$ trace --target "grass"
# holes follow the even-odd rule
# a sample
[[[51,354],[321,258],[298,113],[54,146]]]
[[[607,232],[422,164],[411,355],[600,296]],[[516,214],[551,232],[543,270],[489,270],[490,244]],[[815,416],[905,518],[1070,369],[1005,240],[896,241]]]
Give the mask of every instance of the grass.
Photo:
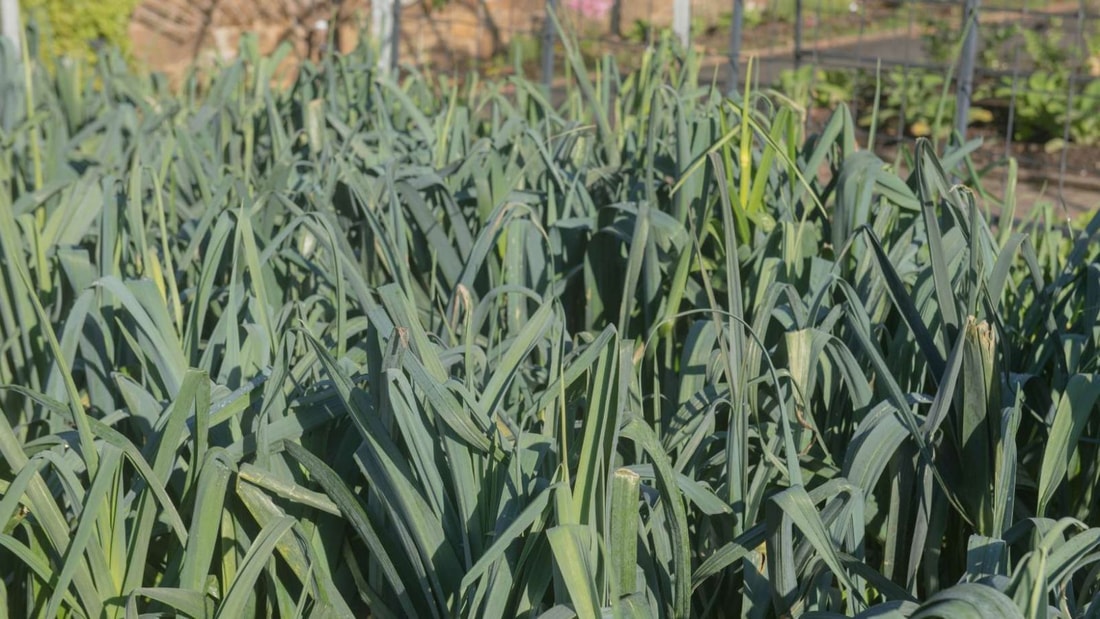
[[[19,71],[16,53],[4,46],[0,115],[0,407],[0,598],[10,616],[580,616],[1089,616],[1097,612],[1098,369],[1099,217],[1076,228],[1041,210],[988,225],[970,189],[949,182],[965,169],[967,147],[942,153],[920,140],[902,176],[856,143],[853,119],[842,106],[819,134],[804,135],[799,110],[751,90],[732,100],[698,84],[698,57],[678,57],[667,41],[649,50],[627,76],[605,63],[590,73],[567,41],[574,85],[557,107],[526,79],[457,85],[444,77],[411,73],[396,81],[376,74],[367,50],[306,66],[286,89],[272,86],[276,62],[246,45],[240,59],[214,75],[193,77],[177,95],[106,54],[94,68]]]

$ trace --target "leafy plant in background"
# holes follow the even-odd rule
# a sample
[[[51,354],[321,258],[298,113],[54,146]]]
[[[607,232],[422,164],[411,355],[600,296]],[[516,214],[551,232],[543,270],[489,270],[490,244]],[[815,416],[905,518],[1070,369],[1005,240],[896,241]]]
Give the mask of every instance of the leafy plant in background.
[[[1027,29],[1017,23],[982,23],[980,31],[978,57],[980,69],[997,71],[1010,70],[1013,63],[1027,58],[1014,56],[1014,45],[1019,44]],[[938,16],[932,16],[922,19],[922,39],[930,60],[938,64],[949,64],[956,56],[961,35],[957,21]]]
[[[1061,25],[1058,21],[1042,32],[1025,29],[1022,34],[1029,60],[1035,67],[1026,77],[1003,77],[996,90],[996,96],[1004,100],[1010,100],[1014,109],[1014,138],[1018,140],[1047,143],[1049,148],[1061,148],[1064,134],[1074,143],[1093,145],[1100,142],[1100,125],[1096,120],[1100,113],[1100,89],[1092,78],[1084,77],[1088,69],[1087,62],[1097,48],[1096,36],[1088,37],[1085,49],[1077,49],[1065,43]]]
[[[1094,89],[1086,75],[1091,73],[1091,62],[1097,48],[1096,30],[1085,32],[1085,47],[1068,42],[1066,25],[1061,18],[1053,18],[1035,26],[1025,27],[1018,24],[1006,24],[986,31],[981,52],[981,66],[1007,72],[1014,65],[1020,67],[1019,75],[1007,75],[989,82],[992,86],[985,95],[995,97],[991,103],[1011,106],[1013,111],[1014,140],[1045,143],[1051,149],[1061,148],[1066,130],[1071,141],[1086,145],[1095,144],[1100,137],[1093,121],[1100,105],[1092,93]]]
[[[1092,146],[1100,144],[1100,81],[1090,79],[1084,83],[1082,89],[1075,97],[1072,116],[1070,120],[1070,137],[1075,143]]]
[[[1046,142],[1049,148],[1060,148],[1065,134],[1072,142],[1083,145],[1094,145],[1100,142],[1100,125],[1097,120],[1100,116],[1100,86],[1093,79],[1073,86],[1074,93],[1070,94],[1071,83],[1068,71],[1064,70],[1049,72],[1038,71],[1030,75],[1023,84],[1015,83],[1010,79],[1005,79],[996,91],[999,97],[1012,100],[1014,111],[1014,139],[1033,142]]]
[[[39,57],[50,66],[60,56],[78,57],[87,62],[96,60],[96,48],[118,49],[127,57],[130,46],[128,31],[131,15],[140,0],[19,0],[24,17],[39,24],[40,35],[38,39],[41,49]]]
[[[1085,33],[1086,45],[1082,47],[1066,41],[1066,26],[1062,18],[1051,18],[1037,26],[1027,27],[1013,23],[983,27],[982,46],[979,54],[980,66],[986,70],[1009,71],[1015,66],[1020,67],[1020,74],[978,80],[974,96],[975,100],[990,99],[989,104],[1012,107],[1014,140],[1043,143],[1052,149],[1062,148],[1065,131],[1072,142],[1090,146],[1100,141],[1100,131],[1095,120],[1100,112],[1100,103],[1093,93],[1096,89],[1085,75],[1090,72],[1089,63],[1097,48],[1096,32]],[[897,118],[899,100],[916,103],[917,107],[909,131],[916,135],[928,135],[939,97],[927,96],[942,88],[942,78],[936,73],[922,73],[911,74],[912,83],[901,91],[888,89],[882,117],[887,120]],[[955,52],[955,33],[942,19],[931,19],[924,38],[932,58],[939,62],[948,62]],[[971,122],[988,122],[993,116],[984,109],[978,109]],[[889,79],[894,85],[901,83],[895,74]],[[1075,73],[1073,92],[1071,101],[1071,77]],[[949,98],[947,112],[953,110],[953,103]]]
[[[724,36],[728,35],[732,26],[733,16],[732,11],[722,11],[715,16],[705,17],[696,15],[692,17],[691,30],[694,36],[710,36],[719,35]],[[749,13],[759,13],[757,12],[746,10],[744,16],[743,27],[750,28],[753,26],[752,18]]]
[[[1079,62],[1082,50],[1078,49],[1066,41],[1066,25],[1064,20],[1060,18],[1053,18],[1047,22],[1038,27],[1021,29],[1024,46],[1028,56],[1037,70],[1048,70],[1054,68],[1066,68],[1072,63]]]
[[[819,16],[823,23],[841,16],[845,17],[853,12],[851,0],[821,0],[806,7],[814,13],[816,20]],[[797,4],[796,0],[772,0],[765,3],[766,21],[794,22],[796,16]]]
[[[650,21],[642,19],[637,19],[632,23],[627,35],[627,39],[635,43],[649,43],[653,37],[656,30],[655,26]]]
[[[900,120],[909,135],[920,137],[934,137],[942,140],[953,131],[956,101],[954,93],[945,91],[945,77],[939,72],[897,67],[886,74],[881,91],[884,96],[876,117],[881,127],[895,127]],[[994,118],[988,109],[971,105],[968,116],[968,123],[988,123]],[[872,122],[873,114],[868,112],[861,119],[861,123],[868,125]],[[984,97],[983,88],[979,85],[973,98],[980,99]]]
[[[780,72],[776,86],[778,92],[807,108],[811,106],[831,110],[842,104],[850,103],[856,99],[855,74],[851,71],[840,69],[827,69],[810,66],[804,66],[799,68]]]
[[[996,91],[997,95],[1011,100],[1014,112],[1014,139],[1022,141],[1037,142],[1045,142],[1061,137],[1065,124],[1070,103],[1067,96],[1068,73],[1063,70],[1054,72],[1040,71],[1034,72],[1020,83],[1014,83],[1010,78],[1006,78]]]
[[[98,65],[86,81],[35,69],[25,82],[9,46],[0,47],[0,94],[31,104],[0,107],[0,112],[0,318],[0,602],[12,616],[641,616],[1089,617],[1100,609],[1096,488],[1100,486],[1099,217],[1066,229],[1051,210],[1037,210],[1018,225],[1011,191],[996,230],[984,221],[971,191],[953,183],[974,143],[940,154],[919,140],[903,177],[857,143],[854,120],[842,105],[814,135],[806,135],[796,111],[747,87],[736,100],[699,86],[699,59],[681,58],[664,36],[628,75],[604,61],[590,74],[572,40],[563,42],[573,81],[558,106],[523,77],[489,84],[430,75],[380,76],[367,50],[306,65],[287,89],[272,86],[278,58],[260,58],[248,43],[235,63],[170,95],[149,78]]]
[[[983,70],[996,71],[1011,71],[1013,67],[1025,59],[1015,48],[1024,30],[1019,24],[1014,23],[1002,24],[983,25],[980,39],[979,60],[979,65]]]
[[[959,42],[960,35],[955,24],[940,15],[924,15],[920,21],[925,50],[930,60],[938,64],[946,64],[952,60]]]

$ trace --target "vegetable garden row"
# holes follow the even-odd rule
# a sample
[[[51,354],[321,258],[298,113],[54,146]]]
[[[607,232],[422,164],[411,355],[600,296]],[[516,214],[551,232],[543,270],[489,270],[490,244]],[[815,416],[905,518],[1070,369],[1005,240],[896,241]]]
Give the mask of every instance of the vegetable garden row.
[[[520,78],[486,83],[411,72],[397,80],[376,75],[367,50],[305,66],[288,88],[273,86],[278,58],[261,58],[247,45],[239,61],[174,93],[105,52],[93,67],[60,61],[51,73],[3,48],[0,87],[0,605],[12,617],[262,616],[681,617],[691,616],[1100,617],[1100,415],[1100,242],[1100,218],[1066,223],[1056,211],[1005,201],[995,227],[963,179],[974,143],[943,149],[923,140],[907,155],[905,176],[856,143],[854,120],[842,105],[819,134],[805,135],[801,108],[748,89],[734,100],[699,84],[697,60],[679,56],[665,38],[626,76],[609,64],[587,67],[566,40],[573,81],[564,102],[553,106],[538,85]]]

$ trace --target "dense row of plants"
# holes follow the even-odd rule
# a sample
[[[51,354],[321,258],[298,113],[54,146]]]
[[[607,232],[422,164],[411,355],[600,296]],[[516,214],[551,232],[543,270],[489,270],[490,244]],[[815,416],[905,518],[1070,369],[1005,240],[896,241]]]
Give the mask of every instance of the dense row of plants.
[[[971,143],[939,155],[920,141],[904,177],[857,144],[851,115],[841,106],[819,134],[805,135],[795,109],[748,91],[731,100],[698,83],[698,63],[664,44],[647,50],[638,70],[623,76],[609,63],[590,75],[567,40],[574,82],[558,106],[526,79],[458,85],[431,75],[378,76],[366,51],[305,66],[288,89],[271,86],[278,58],[261,58],[247,42],[240,60],[208,78],[193,77],[177,95],[104,55],[93,71],[21,69],[11,48],[0,48],[0,506],[0,606],[11,616],[134,617],[149,613],[207,616],[747,616],[1065,617],[1100,614],[1099,416],[1100,217],[1078,230],[1040,209],[1020,223],[1010,194],[998,227],[990,228],[969,190],[948,180],[964,169]]]

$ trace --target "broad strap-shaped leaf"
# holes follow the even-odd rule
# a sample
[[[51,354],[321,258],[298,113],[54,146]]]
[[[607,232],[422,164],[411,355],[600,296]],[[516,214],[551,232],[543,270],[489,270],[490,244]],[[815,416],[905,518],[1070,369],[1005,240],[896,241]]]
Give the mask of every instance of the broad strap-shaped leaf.
[[[1100,375],[1092,374],[1087,375],[1077,374],[1070,378],[1062,395],[1058,402],[1049,436],[1045,442],[1038,486],[1038,503],[1036,513],[1041,516],[1045,514],[1048,506],[1062,482],[1086,424],[1093,413],[1098,399],[1100,399]]]

